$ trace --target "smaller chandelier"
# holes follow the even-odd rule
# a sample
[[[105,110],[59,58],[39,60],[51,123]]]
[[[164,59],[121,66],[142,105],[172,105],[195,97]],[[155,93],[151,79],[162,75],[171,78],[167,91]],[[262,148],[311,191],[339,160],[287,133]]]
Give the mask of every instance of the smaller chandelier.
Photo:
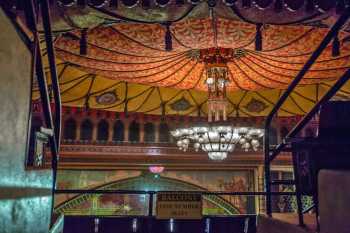
[[[229,82],[228,75],[228,71],[227,62],[232,55],[232,49],[220,48],[208,48],[210,49],[200,50],[200,60],[205,63],[206,69],[206,78],[205,83],[208,88],[208,102],[207,100],[208,108],[208,122],[217,121],[224,120],[222,121],[227,121],[227,109],[226,88]]]
[[[226,158],[229,152],[232,152],[235,148],[236,145],[240,145],[243,150],[247,151],[250,149],[257,150],[260,145],[259,139],[263,137],[263,131],[259,129],[252,128],[246,127],[241,127],[225,126],[219,125],[221,126],[200,126],[196,127],[186,128],[177,129],[171,132],[172,136],[177,139],[177,145],[179,149],[183,151],[187,151],[191,143],[196,151],[200,149],[208,154],[209,158],[213,160],[222,160]]]

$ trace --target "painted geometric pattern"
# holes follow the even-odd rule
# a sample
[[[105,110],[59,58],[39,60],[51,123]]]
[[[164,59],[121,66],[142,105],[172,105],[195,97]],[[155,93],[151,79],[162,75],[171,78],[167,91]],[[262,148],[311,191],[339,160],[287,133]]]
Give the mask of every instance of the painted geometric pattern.
[[[108,9],[116,16],[109,15],[99,9],[87,8],[83,10],[68,8],[58,8],[53,10],[53,28],[57,34],[55,44],[62,99],[62,103],[67,106],[81,107],[120,112],[126,111],[153,114],[203,116],[207,114],[206,102],[207,98],[204,64],[198,60],[198,50],[217,46],[234,49],[236,55],[228,62],[230,82],[228,86],[229,116],[264,116],[269,113],[283,91],[298,73],[339,16],[331,12],[318,12],[308,13],[304,10],[292,11],[285,10],[277,14],[271,9],[259,10],[255,6],[246,10],[237,4],[238,11],[224,5],[221,1],[217,1],[218,5],[214,9],[216,17],[215,23],[209,16],[206,2],[202,2],[192,9],[188,3],[181,7],[175,6],[145,10],[140,7],[130,9],[122,6],[117,10]],[[323,52],[279,111],[279,116],[302,115],[309,111],[314,104],[344,72],[350,65],[349,24],[338,34],[341,52],[339,56],[332,56],[332,42]],[[160,23],[168,20],[173,22],[170,27],[173,51],[165,51],[165,37],[166,27]],[[262,22],[262,51],[255,51],[256,24],[251,22]],[[87,28],[87,55],[80,55],[81,28]],[[189,107],[180,111],[172,109],[171,105],[183,98],[189,102]],[[119,95],[113,101],[98,101],[99,97],[112,91]],[[347,99],[350,95],[350,83],[339,92],[336,98]],[[33,98],[38,100],[39,94],[35,87]],[[261,105],[253,107],[249,104],[252,100]],[[134,19],[128,22],[119,17]]]
[[[204,83],[204,64],[191,56],[194,50],[215,47],[234,48],[243,50],[245,55],[233,59],[228,63],[230,78],[229,91],[243,90],[284,89],[298,73],[310,55],[314,51],[328,31],[328,28],[319,28],[307,26],[284,26],[268,25],[262,28],[263,50],[259,52],[254,50],[255,30],[255,25],[221,18],[217,19],[217,39],[215,44],[212,22],[210,18],[204,19],[190,19],[174,23],[171,27],[173,38],[173,51],[165,51],[164,44],[165,27],[158,24],[121,23],[105,27],[97,27],[88,31],[88,54],[84,56],[79,54],[80,45],[79,40],[80,32],[71,32],[61,35],[55,43],[58,57],[85,72],[115,80],[119,80],[147,85],[185,89],[206,90]],[[331,57],[331,45],[326,49],[301,82],[302,85],[334,80],[338,78],[350,65],[350,44],[344,42],[341,46],[342,54],[338,57]],[[340,42],[349,34],[344,32],[339,35]]]

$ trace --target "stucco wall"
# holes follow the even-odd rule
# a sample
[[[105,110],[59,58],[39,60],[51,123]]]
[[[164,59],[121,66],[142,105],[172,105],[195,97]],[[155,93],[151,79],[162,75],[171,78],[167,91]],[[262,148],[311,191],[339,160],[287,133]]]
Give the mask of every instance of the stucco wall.
[[[34,233],[48,232],[49,221],[50,217],[51,193],[51,172],[47,171],[25,171],[25,157],[29,111],[30,95],[30,77],[31,55],[23,43],[12,25],[0,7],[0,26],[1,30],[0,37],[0,233]]]

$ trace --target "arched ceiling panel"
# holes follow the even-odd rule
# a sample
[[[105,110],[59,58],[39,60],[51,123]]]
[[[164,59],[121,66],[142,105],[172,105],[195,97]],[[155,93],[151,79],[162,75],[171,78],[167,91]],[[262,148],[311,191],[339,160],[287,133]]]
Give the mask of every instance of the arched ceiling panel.
[[[332,10],[324,13],[302,11],[294,12],[284,11],[277,14],[270,5],[264,10],[258,10],[257,5],[245,10],[239,3],[230,8],[219,1],[211,14],[206,3],[201,3],[197,6],[185,5],[176,7],[173,3],[164,8],[152,7],[147,11],[139,7],[127,9],[123,6],[117,9],[106,7],[99,9],[87,6],[84,10],[77,8],[62,8],[55,6],[53,12],[53,27],[56,37],[55,44],[63,105],[85,107],[121,112],[125,111],[155,114],[204,116],[207,112],[207,97],[205,79],[205,65],[200,58],[200,50],[214,47],[231,49],[233,55],[228,62],[230,84],[228,84],[228,111],[231,116],[263,116],[267,115],[283,91],[294,78],[314,51],[338,16]],[[304,115],[330,86],[350,65],[350,52],[349,33],[345,26],[338,36],[341,52],[339,56],[332,55],[332,44],[329,45],[302,80],[298,87],[283,105],[279,116]],[[257,23],[261,24],[262,50],[256,51],[255,46],[257,33]],[[87,54],[81,53],[82,29],[87,30]],[[347,85],[337,98],[348,98],[350,91]],[[39,98],[35,82],[33,99]],[[171,50],[167,51],[166,46],[171,35]]]

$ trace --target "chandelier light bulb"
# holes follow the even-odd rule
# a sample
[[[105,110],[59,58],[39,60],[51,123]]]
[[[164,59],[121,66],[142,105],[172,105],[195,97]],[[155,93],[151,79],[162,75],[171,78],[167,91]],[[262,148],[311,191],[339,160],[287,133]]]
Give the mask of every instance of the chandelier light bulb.
[[[239,141],[240,144],[242,145],[246,143],[246,139],[245,138],[241,138]]]

